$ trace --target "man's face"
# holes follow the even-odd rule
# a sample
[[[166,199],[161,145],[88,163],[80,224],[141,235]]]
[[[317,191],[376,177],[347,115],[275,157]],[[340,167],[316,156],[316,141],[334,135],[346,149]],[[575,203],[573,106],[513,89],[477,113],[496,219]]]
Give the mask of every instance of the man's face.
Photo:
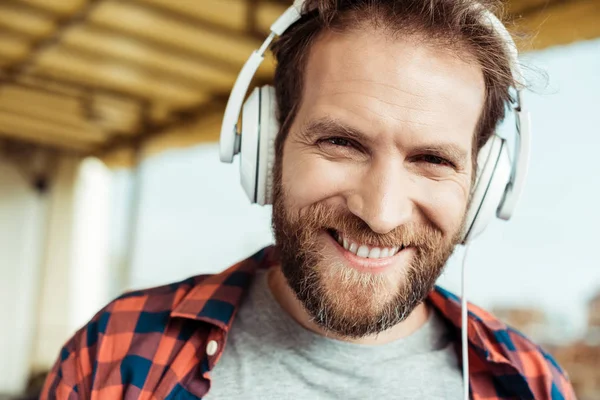
[[[286,141],[275,184],[273,219],[276,240],[281,252],[283,272],[290,286],[314,320],[324,328],[343,336],[357,338],[378,333],[403,321],[430,291],[459,240],[469,197],[472,172],[472,141],[484,101],[484,83],[481,69],[462,53],[460,59],[450,52],[413,38],[393,40],[378,32],[367,31],[323,35],[312,47],[307,65],[301,104]]]

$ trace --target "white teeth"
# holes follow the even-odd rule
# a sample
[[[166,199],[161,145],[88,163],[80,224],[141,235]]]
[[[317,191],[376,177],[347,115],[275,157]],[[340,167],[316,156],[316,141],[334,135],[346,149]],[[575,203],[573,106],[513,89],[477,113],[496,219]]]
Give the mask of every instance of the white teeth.
[[[358,245],[355,243],[351,243],[348,250],[352,253],[356,254],[356,253],[358,249]]]
[[[381,249],[376,247],[371,249],[368,255],[368,258],[380,258]]]
[[[361,245],[358,249],[356,255],[360,257],[367,258],[369,254],[369,247],[368,247],[365,245]]]
[[[348,251],[358,256],[358,257],[375,259],[380,258],[384,258],[391,257],[398,253],[398,251],[402,248],[399,246],[388,248],[370,247],[366,245],[360,245],[354,242],[352,242],[342,234],[338,232],[337,239],[338,243],[344,247]]]

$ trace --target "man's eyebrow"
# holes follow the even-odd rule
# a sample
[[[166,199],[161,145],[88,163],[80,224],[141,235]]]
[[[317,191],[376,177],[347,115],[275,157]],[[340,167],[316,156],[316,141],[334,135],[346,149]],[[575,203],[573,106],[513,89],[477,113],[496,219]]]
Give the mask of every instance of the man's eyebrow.
[[[302,135],[303,137],[312,141],[318,138],[329,136],[338,136],[355,141],[359,143],[366,144],[373,140],[360,130],[344,124],[334,119],[327,117],[323,118],[317,119],[310,122],[302,129]]]
[[[429,154],[441,157],[459,166],[464,166],[468,159],[469,155],[468,151],[460,146],[453,143],[435,143],[433,144],[428,144],[420,146],[417,146],[412,149],[413,152]]]

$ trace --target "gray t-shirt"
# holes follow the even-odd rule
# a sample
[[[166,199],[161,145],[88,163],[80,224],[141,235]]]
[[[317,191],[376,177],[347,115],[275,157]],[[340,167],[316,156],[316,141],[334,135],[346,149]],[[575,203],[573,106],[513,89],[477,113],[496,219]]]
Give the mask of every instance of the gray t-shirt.
[[[410,336],[388,344],[375,346],[353,344],[321,336],[305,329],[292,319],[279,305],[273,296],[267,284],[267,272],[261,271],[257,275],[231,329],[223,355],[212,371],[212,386],[205,399],[214,400],[259,399],[263,400],[300,399],[426,399],[431,400],[460,399],[462,395],[462,379],[457,357],[452,344],[448,337],[448,329],[439,315],[434,311],[424,326]]]

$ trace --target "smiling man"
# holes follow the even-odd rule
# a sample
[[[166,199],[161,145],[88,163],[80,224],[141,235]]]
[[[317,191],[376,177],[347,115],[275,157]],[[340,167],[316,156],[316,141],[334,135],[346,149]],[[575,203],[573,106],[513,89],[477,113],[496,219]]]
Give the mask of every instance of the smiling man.
[[[278,63],[274,81],[278,131],[274,142],[273,189],[273,225],[276,243],[217,275],[201,276],[163,287],[129,293],[112,302],[66,344],[46,384],[42,398],[273,399],[379,399],[456,399],[462,397],[460,300],[434,284],[456,245],[462,242],[476,175],[478,154],[504,116],[510,87],[515,85],[505,40],[484,22],[483,8],[468,0],[306,0],[302,17],[283,33],[273,48]],[[540,348],[481,309],[471,305],[468,336],[470,396],[475,399],[575,399],[564,371]]]

